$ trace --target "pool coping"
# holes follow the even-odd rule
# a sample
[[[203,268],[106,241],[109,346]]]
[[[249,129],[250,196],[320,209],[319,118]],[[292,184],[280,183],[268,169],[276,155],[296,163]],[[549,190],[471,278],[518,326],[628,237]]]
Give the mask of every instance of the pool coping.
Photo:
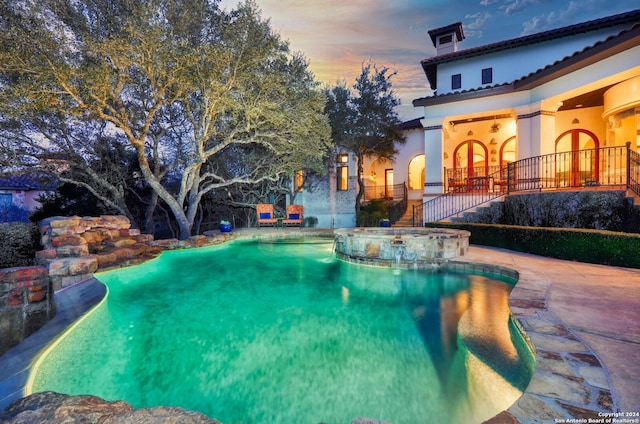
[[[509,296],[508,305],[522,335],[535,356],[536,366],[531,381],[523,394],[509,409],[484,422],[489,424],[509,423],[536,424],[543,420],[551,423],[564,422],[568,419],[600,419],[602,415],[615,412],[612,390],[605,368],[591,348],[585,343],[548,308],[548,303],[552,282],[529,277],[515,270],[510,271],[518,273],[518,280]],[[503,273],[502,269],[510,269],[503,266],[476,262],[468,262],[462,259],[450,262],[449,267],[467,272]]]
[[[466,271],[502,274],[511,278],[517,273],[518,281],[509,297],[509,306],[525,339],[533,349],[536,359],[536,367],[531,382],[520,399],[506,411],[487,421],[493,423],[509,422],[527,424],[539,423],[541,419],[553,422],[558,419],[595,417],[616,411],[610,382],[605,368],[589,346],[585,343],[548,308],[548,300],[552,283],[518,271],[515,267],[478,262],[468,256],[447,262],[447,267]],[[39,330],[0,357],[0,410],[4,410],[10,403],[22,397],[31,365],[39,352],[72,323],[86,313],[102,299],[107,288],[94,277],[54,293],[59,312]],[[286,237],[291,231],[261,232],[263,231],[241,233],[231,239]],[[327,235],[333,231],[312,231],[303,235]],[[494,249],[481,247],[490,251]],[[300,234],[299,230],[293,234]]]
[[[57,308],[57,314],[42,327],[19,344],[0,356],[0,411],[4,410],[12,402],[23,397],[23,393],[28,380],[31,366],[41,351],[78,319],[89,311],[103,299],[107,291],[105,285],[92,277],[60,290],[54,294]]]

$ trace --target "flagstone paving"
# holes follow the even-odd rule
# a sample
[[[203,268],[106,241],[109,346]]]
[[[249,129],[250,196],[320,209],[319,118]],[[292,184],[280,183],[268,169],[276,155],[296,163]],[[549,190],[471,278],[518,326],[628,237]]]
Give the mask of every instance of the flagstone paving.
[[[610,414],[618,413],[619,422],[640,422],[636,413],[640,412],[640,306],[640,270],[552,259],[505,250],[489,248],[473,245],[461,260],[470,262],[510,268],[519,272],[519,280],[510,297],[510,307],[534,349],[536,357],[536,369],[529,385],[524,394],[512,407],[489,422],[494,423],[536,423],[581,422],[596,422]]]

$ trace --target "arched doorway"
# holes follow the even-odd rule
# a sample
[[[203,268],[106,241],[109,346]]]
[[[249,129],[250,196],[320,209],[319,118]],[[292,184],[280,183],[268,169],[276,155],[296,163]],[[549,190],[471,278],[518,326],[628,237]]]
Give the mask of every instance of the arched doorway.
[[[457,146],[454,151],[454,169],[462,169],[467,168],[470,177],[480,172],[485,172],[484,168],[488,167],[488,152],[486,147],[479,140],[467,140]]]
[[[556,178],[558,186],[567,186],[574,187],[583,185],[593,185],[599,183],[599,142],[597,136],[593,133],[584,129],[572,129],[563,133],[556,138],[555,148],[557,160],[556,167]]]
[[[501,168],[507,165],[516,161],[516,138],[515,136],[508,139],[500,146],[499,164]]]
[[[454,150],[454,161],[453,178],[457,181],[464,182],[468,190],[481,189],[486,183],[486,176],[489,172],[489,157],[487,147],[478,140],[466,140],[458,145]]]
[[[408,190],[424,190],[425,161],[425,154],[419,154],[412,158],[408,166]]]

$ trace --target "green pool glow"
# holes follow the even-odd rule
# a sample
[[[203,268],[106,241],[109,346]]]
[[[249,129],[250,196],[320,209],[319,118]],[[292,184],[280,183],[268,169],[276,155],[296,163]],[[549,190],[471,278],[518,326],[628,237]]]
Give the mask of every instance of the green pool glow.
[[[397,424],[429,422],[465,423],[482,422],[510,406],[521,395],[533,372],[533,359],[509,318],[507,298],[514,282],[481,276],[359,266],[334,259],[331,241],[310,243],[239,241],[217,246],[164,253],[160,258],[138,266],[96,275],[109,288],[108,298],[51,349],[32,373],[31,392],[50,390],[71,394],[91,394],[110,400],[125,400],[135,407],[174,406],[199,411],[224,423],[349,423],[358,416],[384,420]]]

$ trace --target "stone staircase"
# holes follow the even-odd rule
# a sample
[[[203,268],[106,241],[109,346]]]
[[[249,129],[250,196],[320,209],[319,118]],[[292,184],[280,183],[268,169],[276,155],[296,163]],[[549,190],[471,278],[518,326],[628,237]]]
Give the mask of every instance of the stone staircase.
[[[421,200],[407,200],[407,208],[404,215],[395,223],[394,222],[393,227],[411,227],[413,223],[412,214],[414,205],[418,206],[424,202]]]

